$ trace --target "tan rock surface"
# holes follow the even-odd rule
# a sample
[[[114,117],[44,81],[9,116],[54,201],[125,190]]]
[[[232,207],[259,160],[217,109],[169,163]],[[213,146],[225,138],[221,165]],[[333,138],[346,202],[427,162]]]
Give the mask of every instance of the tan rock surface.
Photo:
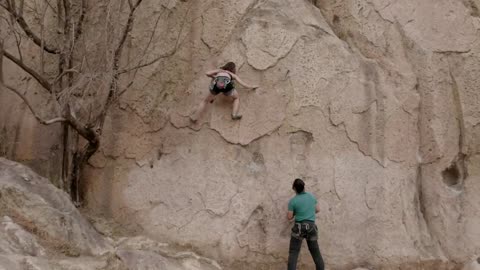
[[[223,269],[215,261],[198,255],[186,249],[173,248],[167,244],[156,242],[145,237],[128,238],[124,237],[118,239],[110,230],[116,227],[111,225],[104,228],[101,235],[87,222],[69,200],[66,194],[53,186],[48,180],[37,175],[23,165],[0,158],[0,201],[2,217],[0,219],[0,270],[24,270],[28,269],[43,270],[134,270],[157,269],[186,270],[219,270]],[[11,207],[11,201],[15,201],[17,208]],[[101,225],[101,219],[97,219],[96,225]],[[55,221],[59,219],[65,221],[59,224]],[[14,193],[18,196],[12,197],[8,195]],[[61,232],[67,232],[66,236]],[[28,205],[28,208],[22,207]]]
[[[480,258],[476,258],[478,259],[473,260],[465,265],[463,269],[462,267],[462,270],[479,270],[480,268]]]
[[[86,171],[88,208],[92,211],[113,217],[119,222],[163,241],[190,246],[232,268],[277,269],[284,267],[287,255],[290,225],[284,219],[286,203],[292,195],[291,182],[296,177],[306,178],[308,190],[317,195],[322,210],[317,219],[320,229],[320,246],[327,265],[333,269],[350,269],[363,265],[386,269],[450,269],[480,253],[480,143],[480,25],[478,0],[404,0],[400,1],[352,0],[299,1],[295,0],[237,1],[146,1],[132,36],[132,48],[147,43],[149,36],[143,29],[152,24],[152,15],[168,12],[159,24],[152,57],[173,47],[179,30],[182,41],[175,55],[141,71],[131,90],[122,97],[121,104],[110,112],[100,150],[90,161],[91,167]],[[202,73],[229,60],[236,61],[241,78],[261,86],[256,92],[240,88],[242,121],[230,121],[231,102],[226,98],[218,97],[195,126],[187,118],[207,92],[208,79]],[[22,145],[22,149],[31,151],[28,158],[47,146]],[[310,264],[308,252],[304,247],[301,262]],[[0,123],[11,131],[12,122],[3,117]],[[28,142],[32,136],[20,131],[19,140]],[[89,31],[85,37],[95,41],[95,31]],[[23,130],[31,127],[31,120],[20,125]],[[92,29],[103,21],[90,20]],[[137,59],[133,49],[129,59]]]
[[[0,213],[4,216],[5,230],[14,229],[20,236],[18,246],[29,249],[29,245],[33,245],[33,251],[25,253],[31,256],[38,245],[15,225],[16,223],[29,230],[33,231],[42,236],[41,240],[59,248],[64,248],[75,254],[99,255],[109,251],[110,244],[97,233],[92,228],[73,205],[68,195],[54,187],[48,179],[37,176],[34,172],[17,163],[0,158]],[[15,223],[8,223],[13,219]]]

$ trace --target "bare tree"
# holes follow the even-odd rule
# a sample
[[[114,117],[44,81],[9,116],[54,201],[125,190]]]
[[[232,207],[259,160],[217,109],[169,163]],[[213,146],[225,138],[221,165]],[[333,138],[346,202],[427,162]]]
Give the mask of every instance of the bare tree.
[[[16,41],[17,52],[10,52],[0,39],[0,85],[14,93],[22,99],[39,123],[49,125],[60,122],[63,126],[63,132],[64,160],[62,166],[62,188],[71,194],[72,200],[77,204],[81,203],[80,184],[82,170],[89,159],[99,148],[105,120],[109,109],[132,84],[138,69],[151,65],[164,58],[174,54],[179,44],[181,29],[178,35],[175,47],[165,54],[143,61],[156,29],[159,19],[157,19],[152,31],[150,39],[141,59],[135,66],[119,67],[123,55],[125,44],[134,26],[135,14],[143,0],[128,0],[127,13],[123,16],[124,22],[120,22],[120,32],[114,31],[119,26],[107,21],[112,34],[112,47],[105,50],[109,61],[106,65],[105,71],[97,74],[86,73],[84,66],[86,57],[76,53],[83,32],[86,18],[90,9],[87,5],[87,0],[57,0],[55,7],[47,0],[41,0],[43,5],[30,7],[22,0],[0,0],[0,7],[4,10],[8,17],[4,19]],[[35,106],[27,97],[26,92],[3,80],[2,62],[5,58],[11,61],[37,82],[40,87],[49,95],[54,104],[56,115],[50,119],[44,119],[40,113],[41,109]],[[22,40],[28,40],[32,42],[26,46],[37,46],[41,52],[40,72],[37,65],[29,64],[23,59]],[[47,39],[45,33],[49,25],[44,22],[46,12],[54,13],[57,18],[56,24],[57,29],[54,41]],[[44,71],[46,58],[53,58],[58,64],[54,72],[47,75]],[[78,116],[80,112],[76,103],[80,100],[86,101],[88,109],[88,119],[83,119]],[[134,72],[127,83],[120,84],[121,76]],[[28,14],[34,14],[34,18],[26,18],[26,8],[30,8]],[[31,28],[30,21],[40,21]],[[104,94],[100,102],[98,97],[102,97],[98,92],[103,90]],[[94,98],[87,98],[92,92],[96,94]],[[72,144],[74,150],[70,153],[68,149]]]

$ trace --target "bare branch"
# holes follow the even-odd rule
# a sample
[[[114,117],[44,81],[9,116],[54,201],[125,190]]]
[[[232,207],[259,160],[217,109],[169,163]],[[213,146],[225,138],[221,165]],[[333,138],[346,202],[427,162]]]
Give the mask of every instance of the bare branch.
[[[120,58],[124,45],[125,42],[128,35],[131,31],[133,27],[134,15],[135,11],[142,1],[143,0],[137,0],[136,4],[131,8],[128,18],[127,23],[123,31],[123,33],[117,48],[116,48],[114,56],[114,73],[115,71],[115,74],[119,67],[118,64],[120,60]]]
[[[59,33],[63,33],[62,37],[64,38],[65,36],[64,29],[65,25],[63,24],[64,20],[62,19],[63,15],[62,8],[62,0],[57,0],[57,10],[58,14],[57,19],[57,32]],[[58,60],[58,73],[61,74],[63,73],[65,62],[65,55],[64,53],[60,53]],[[63,88],[63,81],[62,77],[60,77],[60,81],[58,83],[58,88]]]
[[[161,55],[143,64],[138,65],[134,67],[129,68],[118,71],[118,74],[122,74],[145,67],[149,66],[161,60],[162,59],[169,57],[175,54],[176,50],[176,48],[174,48],[174,49],[166,54]]]
[[[45,2],[46,2],[48,7],[51,9],[54,14],[59,14],[57,12],[50,2],[51,1],[45,0]]]
[[[1,85],[15,93],[18,96],[22,99],[29,109],[34,116],[38,121],[40,123],[44,125],[48,125],[59,122],[64,122],[68,120],[62,117],[58,117],[48,120],[44,120],[37,114],[33,108],[33,107],[25,96],[25,95],[15,88],[11,86],[7,85],[2,82],[0,82],[0,86]]]
[[[47,125],[48,125],[59,122],[64,122],[68,121],[66,119],[61,117],[56,117],[58,118],[54,118],[40,123]]]
[[[70,13],[71,9],[71,4],[69,0],[63,0],[64,14],[64,28],[65,30],[64,35],[66,36],[70,35],[69,34],[67,30],[70,29],[71,23],[71,17]]]
[[[163,13],[160,13],[156,20],[148,42],[138,63],[137,66],[140,65],[143,60],[143,59],[147,53],[147,51],[151,44],[155,35],[157,27],[161,17],[162,17]],[[134,68],[130,69],[125,69],[118,73],[121,74],[122,74],[129,71],[139,69],[137,68]]]
[[[81,12],[75,31],[74,39],[75,41],[78,40],[78,39],[82,33],[83,29],[83,23],[85,18],[87,6],[87,4],[86,0],[82,0],[81,8]]]
[[[56,77],[52,83],[53,84],[54,84],[65,75],[67,74],[76,73],[81,73],[78,70],[74,69],[69,69],[64,71],[63,72],[63,73]]]
[[[70,108],[67,103],[67,113],[66,117],[70,126],[77,131],[80,135],[91,143],[98,144],[99,142],[99,138],[97,134],[90,128],[85,125],[84,125],[77,119],[73,116]]]
[[[0,82],[0,86],[4,86],[5,87],[13,92],[23,100],[30,110],[34,116],[41,124],[45,125],[49,125],[54,123],[63,122],[67,122],[73,128],[83,137],[91,143],[96,144],[99,142],[98,135],[92,130],[79,122],[72,114],[68,106],[68,110],[67,117],[58,117],[48,120],[44,120],[37,114],[28,100],[19,90],[13,87],[6,85],[2,82]]]
[[[44,45],[45,47],[44,41],[44,37],[45,21],[45,17],[49,6],[47,5],[45,5],[45,7],[43,11],[42,20],[40,27],[42,28],[40,29],[41,35],[41,39],[42,43],[40,47],[41,47],[42,51],[41,49],[40,62],[42,76],[45,72],[45,62],[44,58],[45,56]]]
[[[20,47],[22,39],[22,35],[16,31],[16,28],[14,27],[15,21],[11,21],[4,17],[0,17],[1,20],[4,20],[7,25],[8,25],[9,29],[15,40],[15,43],[17,47],[18,54],[21,61],[23,61],[23,59],[22,52]],[[10,18],[12,18],[11,15]]]
[[[21,48],[22,36],[23,35],[21,35],[15,31],[13,31],[13,34],[15,38],[17,49],[19,57],[20,60],[23,61],[23,56]]]
[[[8,7],[4,4],[0,2],[0,7],[5,8],[3,9],[8,10]],[[7,3],[8,3],[8,2],[7,1]]]
[[[20,0],[19,11],[19,15],[22,16],[23,16],[24,4],[24,0]]]
[[[4,51],[3,44],[3,40],[0,39],[0,83],[3,83],[3,61]]]
[[[64,16],[64,20],[63,25],[64,29],[62,37],[63,39],[63,49],[61,55],[60,53],[60,58],[59,63],[62,65],[59,71],[62,75],[64,70],[65,69],[69,69],[71,66],[72,44],[70,40],[71,30],[72,26],[71,7],[70,0],[63,0]],[[69,87],[72,84],[71,77],[68,77],[67,83]],[[60,82],[61,87],[63,82]]]
[[[16,10],[16,5],[15,0],[7,0],[7,2],[9,6],[12,10]]]
[[[57,32],[60,33],[61,33],[62,18],[63,14],[62,9],[62,2],[61,0],[57,0],[56,2],[57,20],[57,28],[58,26]],[[53,7],[52,8],[53,10]]]
[[[118,75],[119,63],[125,42],[128,35],[131,31],[133,27],[134,15],[135,11],[138,7],[141,4],[142,0],[137,0],[134,6],[130,10],[125,28],[123,30],[122,36],[114,54],[113,65],[113,70],[112,77],[109,84],[109,90],[108,95],[101,112],[98,116],[95,121],[99,127],[99,133],[101,134],[105,120],[106,114],[110,106],[114,101],[117,93],[119,74]],[[131,1],[128,2],[131,4]]]
[[[64,43],[64,50],[70,47],[70,46],[67,45],[67,39],[69,38],[72,25],[71,9],[71,5],[70,0],[63,0],[64,14],[64,31],[63,35]]]
[[[1,5],[1,7],[8,11],[13,17],[15,20],[20,26],[28,37],[33,40],[34,43],[39,46],[42,47],[42,39],[35,34],[31,29],[23,17],[15,11],[14,3],[13,1],[11,6],[7,6]],[[52,46],[44,45],[43,48],[46,51],[53,54],[57,54],[60,53],[59,49]]]
[[[34,70],[26,65],[20,60],[12,55],[7,51],[4,51],[4,55],[18,66],[21,68],[30,75],[42,85],[47,91],[51,93],[52,92],[51,88],[51,84]]]
[[[180,37],[182,33],[184,27],[186,23],[187,16],[185,14],[184,20],[180,29],[177,36],[175,45],[173,49],[169,52],[165,54],[159,56],[143,64],[140,64],[142,60],[141,59],[137,66],[130,68],[126,68],[118,72],[118,74],[122,74],[145,67],[149,66],[157,62],[162,59],[169,57],[175,54],[175,53],[178,48],[180,41]],[[156,22],[148,43],[146,48],[145,49],[144,54],[145,56],[147,50],[151,43],[160,18],[160,16],[159,15]],[[186,13],[187,15],[190,10],[190,6],[187,11]],[[122,91],[126,91],[127,88]],[[130,82],[129,87],[131,84]]]

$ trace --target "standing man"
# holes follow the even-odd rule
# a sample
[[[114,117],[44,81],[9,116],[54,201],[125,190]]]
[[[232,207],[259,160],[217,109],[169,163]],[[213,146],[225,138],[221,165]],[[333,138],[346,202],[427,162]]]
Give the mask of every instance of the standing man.
[[[301,247],[303,238],[305,238],[307,242],[308,248],[316,266],[316,270],[324,270],[324,263],[317,241],[318,237],[317,232],[318,230],[315,224],[315,214],[319,212],[319,207],[316,199],[310,192],[305,192],[304,188],[305,184],[303,180],[296,178],[293,183],[293,189],[296,193],[296,196],[291,199],[288,204],[288,210],[287,217],[289,221],[295,218],[295,223],[292,229],[289,251],[288,264],[288,270],[296,270],[297,260]]]

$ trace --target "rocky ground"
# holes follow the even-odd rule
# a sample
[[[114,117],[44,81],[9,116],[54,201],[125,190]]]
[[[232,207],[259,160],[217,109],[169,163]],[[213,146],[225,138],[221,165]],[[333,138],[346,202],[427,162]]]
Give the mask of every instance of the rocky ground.
[[[222,269],[215,261],[164,243],[159,243],[142,236],[122,237],[125,231],[113,223],[98,217],[86,219],[71,202],[67,194],[53,186],[48,179],[39,176],[27,167],[0,157],[0,270],[135,270],[159,269],[178,270],[215,270]]]

